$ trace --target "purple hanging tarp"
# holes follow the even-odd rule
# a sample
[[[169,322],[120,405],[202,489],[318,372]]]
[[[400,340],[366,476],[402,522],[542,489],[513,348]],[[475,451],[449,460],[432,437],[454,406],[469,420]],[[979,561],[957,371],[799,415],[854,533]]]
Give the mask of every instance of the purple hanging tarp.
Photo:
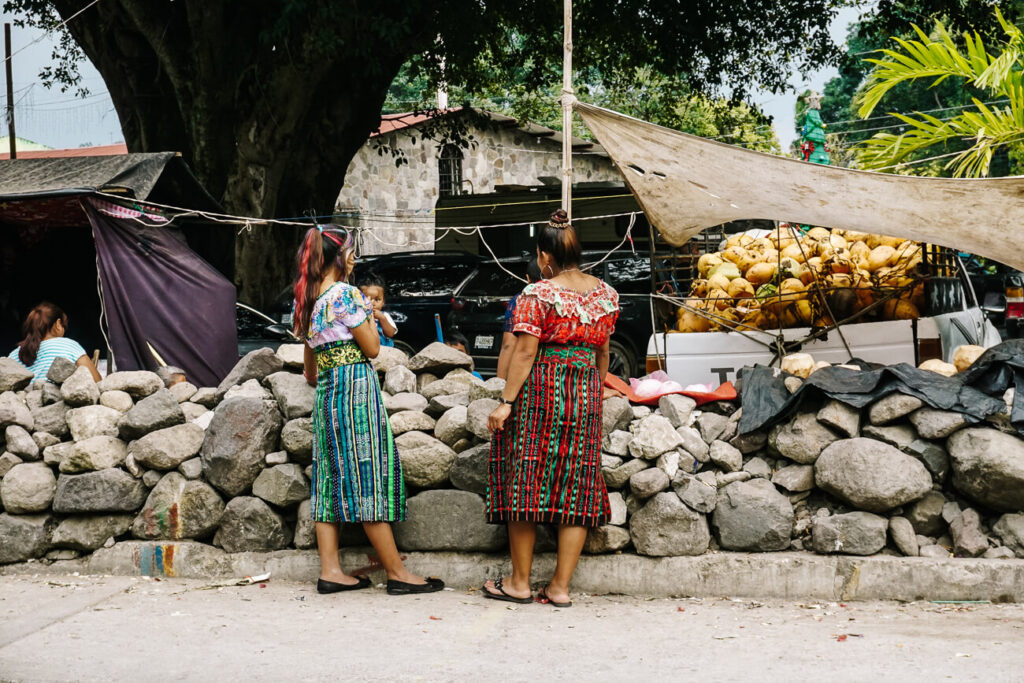
[[[109,216],[98,209],[99,205],[86,200],[84,205],[90,221],[96,247],[103,302],[116,370],[155,369],[160,365],[149,349],[150,345],[167,364],[183,368],[190,382],[198,386],[216,386],[238,361],[237,335],[235,317],[236,290],[233,284],[189,248],[178,229],[148,224],[149,220]]]

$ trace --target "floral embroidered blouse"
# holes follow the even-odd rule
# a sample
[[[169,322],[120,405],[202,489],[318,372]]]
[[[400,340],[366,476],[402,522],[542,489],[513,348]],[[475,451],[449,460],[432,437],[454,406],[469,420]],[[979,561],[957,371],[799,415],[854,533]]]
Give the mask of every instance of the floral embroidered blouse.
[[[561,287],[545,279],[527,286],[518,298],[514,312],[514,332],[528,334],[539,338],[541,343],[599,346],[603,345],[613,333],[619,313],[618,293],[603,281],[585,293]]]
[[[305,337],[312,349],[330,342],[353,340],[353,336],[351,330],[366,321],[372,314],[372,306],[365,298],[359,289],[342,282],[337,282],[320,295],[313,304],[310,327]]]

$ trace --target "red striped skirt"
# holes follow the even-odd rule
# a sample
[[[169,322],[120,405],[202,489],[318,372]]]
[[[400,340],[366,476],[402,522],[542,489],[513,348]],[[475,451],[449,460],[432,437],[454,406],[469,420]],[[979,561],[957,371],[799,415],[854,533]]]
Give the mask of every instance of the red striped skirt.
[[[541,347],[528,378],[502,431],[493,437],[489,464],[487,506],[489,523],[524,521],[579,526],[601,526],[610,518],[610,503],[601,470],[602,389],[595,362],[596,354],[594,347],[547,345]]]

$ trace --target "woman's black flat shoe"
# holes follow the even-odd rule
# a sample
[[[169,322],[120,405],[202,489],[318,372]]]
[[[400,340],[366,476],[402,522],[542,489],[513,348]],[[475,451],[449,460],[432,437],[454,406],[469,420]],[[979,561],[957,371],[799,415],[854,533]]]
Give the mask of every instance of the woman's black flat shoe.
[[[370,579],[365,576],[359,576],[359,581],[355,584],[345,584],[318,579],[317,584],[317,589],[318,593],[325,594],[348,591],[358,590],[368,588],[372,585]]]
[[[441,591],[445,585],[442,580],[434,577],[428,577],[425,584],[415,584],[389,579],[387,582],[387,593],[390,595],[400,595],[430,593]]]

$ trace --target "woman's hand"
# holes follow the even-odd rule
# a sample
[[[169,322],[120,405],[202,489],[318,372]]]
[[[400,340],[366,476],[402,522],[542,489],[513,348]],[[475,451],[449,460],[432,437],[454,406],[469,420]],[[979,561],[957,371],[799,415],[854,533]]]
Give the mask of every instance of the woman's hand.
[[[501,404],[489,415],[488,422],[488,428],[493,433],[502,431],[505,423],[511,413],[511,405],[507,404]]]

